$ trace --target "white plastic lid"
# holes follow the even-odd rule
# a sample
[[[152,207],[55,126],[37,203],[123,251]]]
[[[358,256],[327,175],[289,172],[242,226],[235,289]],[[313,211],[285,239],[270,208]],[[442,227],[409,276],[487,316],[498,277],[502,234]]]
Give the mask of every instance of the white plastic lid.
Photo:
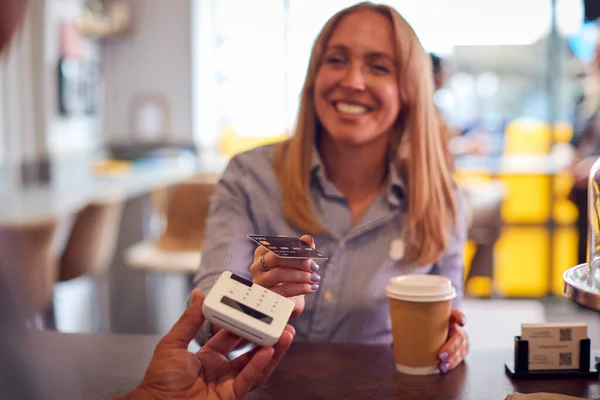
[[[430,302],[450,300],[456,298],[456,291],[449,279],[438,275],[404,275],[393,277],[390,281],[386,288],[386,295],[391,298],[407,301],[422,302]]]

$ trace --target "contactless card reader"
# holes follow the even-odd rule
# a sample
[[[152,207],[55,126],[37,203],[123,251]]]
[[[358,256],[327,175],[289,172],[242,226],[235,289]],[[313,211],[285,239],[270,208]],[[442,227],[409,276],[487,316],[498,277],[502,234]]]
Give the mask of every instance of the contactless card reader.
[[[203,306],[203,312],[207,320],[228,330],[258,345],[267,346],[274,345],[280,338],[289,319],[294,306],[292,301],[282,296],[233,273],[224,271],[205,299]]]

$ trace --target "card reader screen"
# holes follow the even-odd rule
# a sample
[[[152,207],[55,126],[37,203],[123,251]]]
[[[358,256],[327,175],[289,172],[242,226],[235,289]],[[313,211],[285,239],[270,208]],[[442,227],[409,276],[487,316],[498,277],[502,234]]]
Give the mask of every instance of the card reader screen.
[[[225,304],[254,318],[269,324],[273,321],[273,318],[262,313],[254,309],[236,301],[224,295],[221,299],[221,303]]]

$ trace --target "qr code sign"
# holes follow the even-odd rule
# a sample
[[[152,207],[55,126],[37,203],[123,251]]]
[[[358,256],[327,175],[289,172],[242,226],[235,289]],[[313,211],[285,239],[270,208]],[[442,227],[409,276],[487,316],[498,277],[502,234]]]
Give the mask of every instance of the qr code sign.
[[[560,353],[559,356],[559,366],[571,366],[572,364],[572,353]]]
[[[572,341],[572,329],[570,328],[566,328],[564,329],[560,329],[560,341]]]

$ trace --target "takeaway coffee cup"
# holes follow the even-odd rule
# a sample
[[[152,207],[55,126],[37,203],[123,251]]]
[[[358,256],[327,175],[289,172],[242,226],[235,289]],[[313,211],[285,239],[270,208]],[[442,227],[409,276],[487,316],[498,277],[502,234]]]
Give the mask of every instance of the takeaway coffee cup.
[[[448,333],[452,299],[456,298],[456,292],[449,279],[435,275],[405,275],[392,278],[386,288],[386,292],[389,302],[396,367],[399,372],[414,375],[425,375],[439,373],[439,367],[438,352],[447,339]]]

